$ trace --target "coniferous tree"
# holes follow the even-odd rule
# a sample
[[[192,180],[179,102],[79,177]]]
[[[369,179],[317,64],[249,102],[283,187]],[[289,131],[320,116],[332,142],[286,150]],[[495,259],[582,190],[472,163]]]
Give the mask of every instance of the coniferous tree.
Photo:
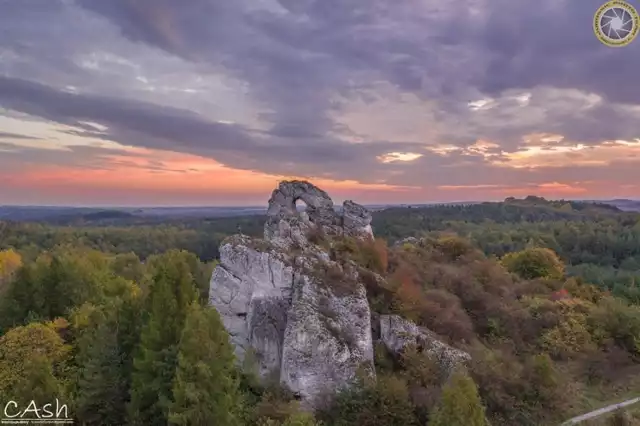
[[[131,396],[129,407],[130,423],[135,425],[154,426],[166,425],[169,407],[171,402],[173,381],[178,361],[178,345],[182,331],[186,314],[191,303],[197,300],[198,294],[188,263],[185,259],[186,253],[178,251],[172,251],[163,255],[161,260],[156,263],[150,290],[148,308],[148,317],[142,329],[139,347],[133,365]]]
[[[76,385],[75,414],[84,425],[126,424],[126,404],[128,400],[131,383],[131,367],[134,347],[139,335],[140,314],[139,316],[140,298],[134,291],[131,295],[124,295],[101,307],[85,306],[92,316],[85,321],[90,323],[80,330],[76,343],[77,350],[76,361],[78,372]],[[75,316],[81,316],[83,312],[79,310]]]
[[[74,411],[79,420],[86,425],[117,424],[125,424],[126,403],[128,391],[122,367],[123,361],[118,345],[117,332],[104,317],[101,322],[84,334],[80,344],[79,374],[77,386],[77,394]]]
[[[170,409],[169,424],[182,426],[201,425],[235,426],[240,424],[241,412],[241,395],[239,391],[239,382],[235,368],[233,349],[217,311],[212,308],[202,308],[195,302],[191,307],[187,316],[179,347],[177,371],[173,387],[174,401]]]
[[[429,426],[488,426],[484,408],[480,399],[477,388],[473,380],[467,375],[460,371],[456,371],[451,377],[443,389],[441,399],[430,419]]]

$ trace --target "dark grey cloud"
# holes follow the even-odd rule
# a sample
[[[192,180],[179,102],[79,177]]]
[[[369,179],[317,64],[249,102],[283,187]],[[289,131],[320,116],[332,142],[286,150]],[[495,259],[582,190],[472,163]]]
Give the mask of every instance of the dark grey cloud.
[[[53,165],[60,168],[70,167],[76,169],[99,170],[115,170],[114,163],[109,158],[113,156],[131,157],[133,154],[125,150],[92,146],[74,146],[63,149],[43,149],[35,147],[18,146],[13,144],[0,142],[0,173],[4,176],[14,174],[19,177],[22,172],[29,168],[37,170]]]
[[[82,121],[95,121],[113,129],[109,134],[117,139],[117,132],[139,133],[160,141],[164,140],[182,144],[186,147],[193,146],[205,149],[225,149],[232,146],[240,151],[254,144],[252,138],[236,126],[232,125],[209,122],[190,111],[158,106],[133,100],[126,100],[100,96],[76,94],[61,91],[38,83],[12,78],[0,77],[0,103],[5,107],[31,115],[74,126],[87,127]],[[147,148],[180,148],[173,145],[161,146],[155,145]]]
[[[221,66],[251,84],[253,94],[271,111],[266,115],[275,128],[304,128],[311,132],[325,132],[333,128],[327,113],[332,107],[332,95],[337,92],[349,94],[353,81],[361,78],[387,80],[404,90],[412,91],[424,96],[439,96],[451,94],[460,81],[439,78],[451,74],[451,67],[462,68],[473,61],[473,52],[456,51],[446,55],[432,39],[445,32],[449,17],[459,19],[465,11],[449,11],[414,0],[399,5],[380,0],[370,2],[329,0],[299,2],[272,2],[271,8],[251,8],[248,1],[228,2],[209,0],[197,0],[184,7],[176,2],[116,0],[108,3],[85,1],[79,3],[109,18],[132,40],[142,40],[180,56]],[[467,0],[460,7],[473,3]]]
[[[497,142],[501,147],[488,149],[491,154],[523,148],[523,136],[532,133],[557,133],[565,136],[564,144],[583,143],[595,145],[607,139],[632,139],[640,136],[640,112],[632,106],[640,104],[640,87],[631,80],[639,61],[640,40],[620,50],[603,46],[595,37],[590,23],[600,0],[468,0],[458,2],[369,0],[191,0],[185,3],[171,0],[25,0],[8,4],[0,17],[0,107],[70,126],[66,134],[113,141],[128,145],[190,153],[210,157],[234,167],[278,174],[318,175],[369,182],[383,180],[400,185],[462,183],[482,179],[493,181],[509,172],[510,179],[542,179],[534,172],[493,167],[485,156],[460,151],[441,156],[425,149],[426,145],[455,145],[468,148],[480,138]],[[384,105],[369,120],[393,119],[409,104],[404,94],[424,103],[425,118],[434,130],[425,135],[418,129],[412,138],[380,136],[364,127],[356,130],[345,118],[355,103]],[[376,158],[390,152],[416,152],[424,155],[411,163],[381,163]],[[493,104],[476,112],[469,108],[468,102],[491,97]],[[83,122],[94,122],[107,127],[105,131]],[[378,91],[382,82],[391,94]],[[515,99],[528,92],[526,103]],[[349,139],[360,139],[365,143],[351,144]]]
[[[498,98],[495,105],[484,111],[462,111],[456,116],[461,125],[453,134],[462,138],[457,141],[462,145],[474,143],[477,138],[484,138],[499,143],[503,149],[510,151],[523,145],[522,136],[535,133],[551,133],[565,136],[565,141],[574,143],[599,144],[606,140],[619,139],[631,140],[640,136],[640,110],[634,109],[628,106],[611,103],[594,95],[589,96],[576,90],[566,90],[551,88],[534,88],[530,93],[530,97],[525,106],[520,105],[512,99]]]
[[[478,34],[479,45],[491,56],[486,72],[477,82],[484,91],[494,94],[512,87],[529,88],[544,85],[561,88],[573,88],[599,94],[614,102],[640,103],[640,86],[635,84],[636,70],[640,64],[640,43],[633,43],[621,49],[610,48],[601,44],[594,36],[592,23],[595,12],[604,2],[600,0],[565,0],[561,1],[545,0],[534,3],[504,0],[492,0],[490,13]]]
[[[328,174],[337,178],[349,178],[355,169],[361,168],[363,172],[377,164],[376,157],[392,150],[414,150],[420,147],[415,144],[403,144],[383,142],[363,145],[353,145],[326,137],[317,144],[301,145],[298,138],[283,137],[281,133],[271,134],[267,132],[259,134],[241,126],[213,122],[190,111],[164,107],[138,101],[69,93],[36,83],[22,80],[0,77],[0,104],[17,111],[67,125],[86,129],[65,131],[72,134],[114,141],[127,145],[155,149],[162,149],[213,157],[233,167],[277,173],[303,174],[307,173]],[[108,129],[98,133],[87,121],[98,123]]]
[[[272,8],[250,9],[247,2],[194,1],[189,8],[170,2],[118,0],[108,3],[85,0],[81,4],[108,17],[134,40],[142,40],[176,54],[224,65],[253,85],[255,93],[273,110],[266,116],[277,132],[298,136],[302,130],[311,134],[322,133],[334,128],[326,113],[332,109],[331,95],[336,92],[351,95],[354,79],[381,79],[424,98],[438,98],[450,121],[469,122],[470,116],[464,105],[473,89],[495,96],[508,89],[534,90],[541,86],[581,90],[600,95],[613,102],[640,103],[640,86],[631,84],[640,59],[639,42],[622,49],[607,48],[594,37],[592,26],[593,14],[600,4],[599,0],[544,0],[535,4],[522,1],[500,0],[482,2],[469,0],[449,6],[414,0],[401,3],[379,0],[365,2],[358,0],[274,1]],[[568,138],[595,141],[621,131],[627,136],[639,134],[635,118],[622,117],[606,104],[576,118],[576,110],[556,111],[545,123],[535,123],[511,130],[497,131],[481,124],[469,127],[460,142],[470,144],[480,135],[513,145],[524,132],[544,131],[569,133]],[[442,136],[454,140],[461,136],[457,131]],[[520,108],[519,114],[527,115],[527,108]]]
[[[29,140],[37,140],[41,138],[39,138],[31,136],[7,132],[0,131],[0,139],[8,139]]]

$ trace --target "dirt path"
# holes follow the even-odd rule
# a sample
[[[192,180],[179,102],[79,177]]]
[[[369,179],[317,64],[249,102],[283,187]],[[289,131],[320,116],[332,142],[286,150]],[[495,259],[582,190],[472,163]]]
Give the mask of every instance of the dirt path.
[[[599,416],[633,404],[640,402],[640,397],[627,400],[626,401],[610,405],[588,413],[577,416],[563,423],[562,426],[569,425],[574,425],[586,420],[592,419]]]

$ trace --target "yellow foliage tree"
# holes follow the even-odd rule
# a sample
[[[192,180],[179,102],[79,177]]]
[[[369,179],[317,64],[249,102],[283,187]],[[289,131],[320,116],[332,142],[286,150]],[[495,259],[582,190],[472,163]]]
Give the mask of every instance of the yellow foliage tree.
[[[485,409],[479,396],[477,387],[473,380],[465,372],[458,371],[453,374],[448,382],[443,389],[441,399],[439,403],[436,407],[429,421],[429,426],[488,426],[488,422],[485,414]]]
[[[547,248],[529,248],[522,251],[506,254],[502,259],[501,263],[511,272],[516,274],[525,279],[547,278],[552,279],[561,279],[564,275],[564,265],[555,252]]]
[[[22,404],[32,400],[38,403],[50,403],[52,398],[61,397],[63,392],[63,383],[58,377],[61,368],[69,353],[70,347],[66,345],[58,333],[58,329],[65,326],[65,320],[48,323],[33,323],[11,329],[0,338],[0,400],[7,401],[11,400]]]
[[[22,259],[20,255],[12,249],[0,251],[0,290],[13,277],[15,273],[22,265]]]
[[[541,338],[543,348],[556,358],[567,358],[574,354],[596,349],[588,329],[586,316],[577,313],[573,313],[564,318],[556,327],[552,328],[544,333]]]

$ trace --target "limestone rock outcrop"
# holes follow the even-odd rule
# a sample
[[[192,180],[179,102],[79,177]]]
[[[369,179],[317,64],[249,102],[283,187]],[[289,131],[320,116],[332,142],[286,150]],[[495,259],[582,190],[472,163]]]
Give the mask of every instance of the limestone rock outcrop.
[[[282,383],[295,393],[312,403],[326,393],[330,393],[348,384],[356,378],[356,374],[360,368],[373,375],[373,349],[369,307],[364,289],[361,284],[357,284],[353,293],[348,295],[335,294],[313,278],[299,273],[296,278],[292,303],[284,338],[280,378]]]
[[[348,234],[356,236],[373,237],[373,232],[371,227],[372,215],[366,208],[350,200],[348,200],[343,203],[342,219],[343,217],[343,227]]]
[[[417,326],[416,324],[397,315],[382,315],[379,320],[380,322],[380,339],[389,351],[395,354],[400,354],[408,345],[415,345],[419,350],[432,356],[437,359],[442,369],[446,372],[451,372],[456,366],[465,364],[471,359],[470,355],[465,352],[454,348],[439,340],[435,334],[428,330]]]
[[[373,233],[370,225],[372,218],[371,213],[364,207],[350,200],[344,202],[342,208],[342,214],[337,214],[332,200],[326,192],[307,182],[301,181],[285,181],[280,184],[278,188],[273,191],[267,212],[268,219],[265,225],[264,239],[272,242],[282,248],[288,248],[292,243],[299,246],[307,243],[305,233],[312,229],[327,235],[346,235],[361,238],[373,238]],[[302,213],[298,213],[296,206],[297,201],[303,202],[306,206],[306,210]]]
[[[264,376],[279,368],[281,361],[282,343],[292,294],[293,268],[286,264],[283,257],[274,251],[258,251],[254,241],[247,236],[233,236],[223,242],[220,248],[220,262],[212,274],[209,304],[217,309],[223,319],[224,324],[235,347],[237,358],[243,359],[248,349],[261,358],[258,365],[260,374]]]
[[[346,271],[343,266],[330,260],[327,252],[308,240],[311,231],[334,236],[347,235],[362,238],[372,238],[370,214],[365,208],[349,201],[341,214],[336,212],[331,198],[323,191],[307,182],[291,181],[281,183],[270,199],[263,241],[245,236],[234,236],[225,240],[220,248],[220,262],[212,276],[209,303],[218,310],[235,346],[238,358],[242,360],[251,355],[261,376],[274,376],[310,404],[324,392],[332,392],[352,381],[359,370],[373,374],[373,355],[369,306],[364,288],[355,271]],[[300,214],[295,207],[299,199],[306,203],[306,211]],[[340,291],[338,280],[349,280],[348,291]],[[324,275],[329,268],[335,274],[328,278]]]
[[[224,240],[220,248],[220,260],[211,278],[209,304],[217,309],[236,349],[239,361],[251,361],[262,378],[274,378],[297,394],[308,407],[313,408],[324,393],[331,393],[352,383],[358,373],[374,376],[372,322],[367,296],[357,264],[331,260],[328,245],[345,236],[361,239],[373,238],[371,213],[364,207],[351,201],[345,201],[339,214],[327,193],[306,181],[284,181],[274,190],[270,198],[263,240],[236,234]],[[425,332],[398,317],[383,316],[374,326],[381,331],[381,339],[392,351],[400,351],[410,339],[422,341],[424,346],[440,354],[446,362],[455,358],[456,350],[445,350]],[[298,212],[296,205],[299,199],[306,204],[306,211]],[[403,338],[405,331],[414,334],[412,338]]]

